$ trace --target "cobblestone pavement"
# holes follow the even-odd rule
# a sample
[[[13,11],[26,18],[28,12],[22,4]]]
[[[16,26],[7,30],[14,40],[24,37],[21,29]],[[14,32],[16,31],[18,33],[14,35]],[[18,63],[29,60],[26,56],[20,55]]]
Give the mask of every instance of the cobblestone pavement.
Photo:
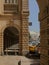
[[[8,56],[0,56],[0,65],[39,65],[39,59],[29,59],[23,56],[10,56],[6,55]],[[20,61],[21,61],[21,62],[20,63]]]

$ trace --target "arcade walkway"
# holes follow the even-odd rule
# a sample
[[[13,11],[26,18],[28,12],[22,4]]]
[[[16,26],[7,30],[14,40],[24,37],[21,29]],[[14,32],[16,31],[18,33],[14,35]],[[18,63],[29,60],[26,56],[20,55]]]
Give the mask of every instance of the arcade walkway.
[[[4,49],[4,55],[13,55],[11,54],[16,55],[16,53],[20,52],[19,51],[19,32],[16,28],[12,27],[9,27],[5,29],[4,34],[4,46],[3,44],[4,48],[3,51]]]

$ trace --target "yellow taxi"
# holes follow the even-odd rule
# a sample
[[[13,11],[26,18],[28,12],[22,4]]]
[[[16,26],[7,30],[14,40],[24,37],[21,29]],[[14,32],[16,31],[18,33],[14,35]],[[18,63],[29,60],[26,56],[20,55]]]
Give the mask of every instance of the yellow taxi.
[[[29,46],[29,52],[31,53],[35,53],[36,51],[36,44],[35,43],[31,43]]]

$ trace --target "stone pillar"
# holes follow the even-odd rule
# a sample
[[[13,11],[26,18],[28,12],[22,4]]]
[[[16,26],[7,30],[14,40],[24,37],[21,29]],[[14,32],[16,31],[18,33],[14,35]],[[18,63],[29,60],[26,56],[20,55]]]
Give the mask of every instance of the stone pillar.
[[[3,53],[3,36],[1,32],[0,34],[0,55],[4,54]]]
[[[29,52],[29,48],[28,45],[29,41],[29,37],[28,24],[28,18],[25,17],[27,16],[23,16],[22,19],[22,54],[25,55]]]
[[[21,31],[22,37],[22,42],[21,40],[22,46],[22,55],[26,55],[29,51],[28,42],[29,44],[29,37],[28,24],[28,19],[29,13],[28,4],[28,0],[22,0],[22,24],[21,22],[22,28],[21,26],[22,30],[22,33]]]

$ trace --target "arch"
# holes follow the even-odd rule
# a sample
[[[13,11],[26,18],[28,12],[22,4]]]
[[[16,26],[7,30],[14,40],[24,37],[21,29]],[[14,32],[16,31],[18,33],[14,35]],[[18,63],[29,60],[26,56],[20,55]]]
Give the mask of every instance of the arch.
[[[14,53],[15,54],[16,54],[16,50],[20,47],[18,47],[19,43],[19,33],[18,29],[12,26],[10,26],[6,28],[5,29],[3,33],[3,41],[4,39],[3,44],[3,50],[4,54],[10,54],[8,53],[12,54]]]
[[[15,27],[20,33],[20,27],[16,24],[12,24],[14,25],[5,25],[2,29],[2,35],[4,31],[7,27]]]

